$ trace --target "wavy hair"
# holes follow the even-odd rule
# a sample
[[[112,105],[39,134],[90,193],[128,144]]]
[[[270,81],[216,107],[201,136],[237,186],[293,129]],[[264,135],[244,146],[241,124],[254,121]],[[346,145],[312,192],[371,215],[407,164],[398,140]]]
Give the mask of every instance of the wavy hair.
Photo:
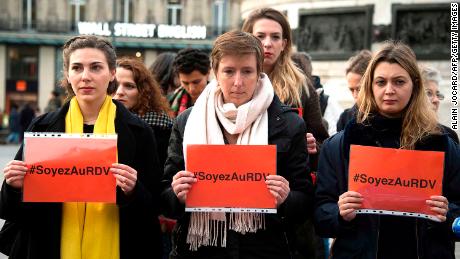
[[[292,45],[292,32],[287,18],[280,12],[271,8],[260,8],[262,9],[257,9],[252,12],[245,21],[242,27],[242,31],[248,32],[252,34],[254,25],[259,19],[270,19],[280,24],[282,31],[282,38],[286,41],[286,45],[277,60],[272,71],[268,75],[274,88],[275,92],[283,103],[293,106],[302,107],[301,96],[302,92],[308,95],[308,91],[306,88],[306,78],[299,68],[295,66],[291,59]]]
[[[127,69],[133,73],[133,79],[139,92],[138,97],[139,95],[138,102],[131,108],[131,112],[135,113],[141,116],[150,111],[160,112],[164,112],[168,114],[170,110],[169,104],[164,96],[162,95],[160,86],[156,81],[151,73],[145,66],[141,61],[133,57],[124,57],[117,60],[117,67]]]
[[[432,134],[440,134],[440,130],[437,121],[435,113],[430,107],[428,98],[427,98],[417,63],[415,54],[409,46],[397,41],[386,41],[380,50],[375,54],[365,72],[363,78],[361,91],[359,93],[357,102],[359,110],[357,117],[358,123],[366,124],[373,115],[379,113],[379,110],[373,94],[373,84],[375,68],[380,62],[387,62],[391,64],[399,64],[409,75],[413,85],[412,93],[409,102],[402,113],[402,121],[403,119],[402,132],[400,138],[400,149],[414,149],[417,142]]]

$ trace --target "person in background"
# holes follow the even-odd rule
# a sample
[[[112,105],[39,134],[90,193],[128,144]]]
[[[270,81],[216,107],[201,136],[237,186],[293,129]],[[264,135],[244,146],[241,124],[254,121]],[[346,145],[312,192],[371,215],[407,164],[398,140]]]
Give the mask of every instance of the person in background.
[[[451,227],[454,219],[460,216],[460,162],[460,148],[448,137],[441,133],[434,111],[427,105],[428,101],[417,64],[414,52],[404,43],[390,41],[385,43],[379,51],[375,53],[363,77],[357,102],[358,116],[352,119],[344,130],[333,136],[324,143],[320,158],[315,199],[315,212],[314,217],[317,233],[321,236],[335,238],[331,251],[331,258],[373,258],[420,258],[435,259],[439,258],[454,259],[455,242]],[[348,166],[350,162],[350,145],[357,145],[412,150],[420,150],[444,152],[444,168],[442,180],[442,195],[427,197],[426,203],[432,210],[439,222],[423,218],[374,214],[357,214],[356,210],[362,207],[363,197],[360,193],[348,190]],[[400,200],[402,204],[408,201]]]
[[[62,105],[62,103],[59,92],[57,90],[53,90],[51,93],[47,106],[46,106],[44,111],[45,113],[55,111],[61,107]]]
[[[117,60],[116,78],[117,86],[115,92],[112,94],[114,99],[120,102],[129,110],[138,116],[152,128],[155,135],[157,152],[162,170],[167,156],[168,143],[173,123],[172,119],[168,116],[169,110],[169,105],[165,97],[161,94],[161,90],[158,84],[154,79],[150,72],[140,60],[132,57],[124,57]]]
[[[296,66],[292,60],[292,33],[291,28],[287,19],[281,12],[271,8],[260,8],[251,12],[242,26],[242,30],[252,34],[260,40],[264,49],[264,55],[263,72],[267,74],[273,86],[275,92],[283,104],[287,105],[302,112],[302,116],[307,128],[307,133],[305,136],[307,143],[307,151],[311,157],[309,165],[313,171],[309,171],[313,176],[316,169],[318,152],[323,141],[329,137],[326,127],[324,127],[319,104],[308,88],[308,78],[301,69]],[[300,248],[297,244],[299,238],[297,234],[299,227],[293,226],[287,233],[292,254],[301,253]]]
[[[291,108],[282,105],[275,93],[267,75],[262,73],[263,61],[263,48],[259,40],[251,34],[237,31],[231,31],[221,35],[216,39],[211,54],[213,70],[216,78],[205,89],[192,108],[188,109],[177,117],[173,128],[163,180],[162,193],[166,213],[178,219],[174,234],[174,245],[170,258],[289,258],[290,254],[285,234],[285,225],[304,220],[311,208],[312,184],[307,172],[306,130],[304,122]],[[189,144],[277,145],[277,170],[276,175],[267,176],[265,183],[274,198],[278,214],[246,213],[233,212],[226,215],[222,212],[185,212],[184,204],[189,191],[197,180],[191,172],[185,170],[184,151]]]
[[[323,259],[327,258],[328,250],[328,240],[324,238],[324,240],[315,234],[312,218],[307,218],[307,220],[298,226],[295,227],[295,243],[290,245],[295,247],[292,253],[292,258],[295,259],[311,259],[309,258]],[[314,102],[319,104],[319,99],[311,80],[312,75],[311,58],[306,52],[294,52],[291,57],[296,66],[298,66],[304,73],[307,78],[307,83],[310,95],[308,99],[316,99]],[[318,156],[310,154],[310,167],[312,170],[311,175],[315,185],[316,174],[318,162]],[[322,121],[323,125],[327,128],[327,123],[323,117]],[[321,113],[321,110],[317,111]]]
[[[10,113],[8,119],[8,125],[10,132],[6,139],[6,143],[9,144],[18,144],[19,142],[19,136],[21,132],[20,117],[20,115],[18,111],[18,107],[15,103],[11,103],[10,109]]]
[[[168,98],[178,87],[177,77],[173,70],[173,63],[177,53],[169,52],[165,52],[158,55],[155,60],[152,64],[149,69],[153,75],[155,79],[159,84],[162,90],[162,94]]]
[[[439,71],[434,68],[426,66],[423,66],[420,68],[423,81],[426,91],[426,93],[432,106],[432,108],[437,114],[439,109],[440,101],[444,100],[444,95],[440,92],[439,87],[441,80],[441,76]],[[457,143],[459,143],[459,139],[457,133],[450,128],[444,125],[440,125],[443,131],[447,134]]]
[[[308,88],[307,79],[303,73],[294,63],[291,58],[292,46],[292,32],[287,18],[280,12],[271,8],[261,8],[253,11],[245,21],[242,27],[243,31],[251,33],[261,41],[264,48],[264,61],[263,72],[268,75],[272,83],[275,92],[283,103],[294,108],[300,108],[302,111],[302,116],[307,126],[307,132],[306,136],[308,149],[309,154],[315,154],[319,151],[319,146],[325,139],[329,137],[328,133],[322,122],[319,104],[311,95]]]
[[[24,133],[32,121],[36,116],[36,111],[32,108],[32,104],[28,102],[26,102],[20,110],[19,121],[20,121],[21,131],[19,137],[20,142],[22,142],[23,141]]]
[[[169,98],[170,105],[175,117],[193,105],[207,84],[210,70],[210,65],[209,56],[204,52],[200,50],[191,48],[187,48],[178,52],[173,63],[173,69],[178,78],[180,85]]]
[[[111,97],[107,95],[109,85],[114,84],[116,69],[116,53],[110,42],[100,37],[80,35],[70,38],[63,46],[63,65],[64,77],[61,83],[67,93],[67,102],[57,111],[45,114],[34,120],[27,130],[31,132],[45,132],[117,134],[117,155],[118,161],[111,166],[110,171],[116,182],[116,203],[75,202],[53,203],[32,203],[22,202],[22,189],[28,166],[23,160],[23,145],[14,158],[4,168],[4,180],[0,194],[0,217],[6,220],[0,239],[0,249],[11,258],[41,258],[54,259],[93,258],[121,259],[136,258],[161,258],[161,243],[158,219],[159,203],[159,187],[161,172],[155,147],[155,139],[152,131],[148,125],[130,112],[118,102],[113,102]],[[14,232],[6,235],[9,229]],[[4,240],[7,235],[10,239]]]
[[[335,125],[340,115],[343,110],[336,100],[326,94],[320,80],[320,76],[312,75],[312,62],[311,58],[309,54],[304,52],[305,54],[295,56],[301,58],[297,64],[299,64],[306,75],[310,79],[313,86],[318,96],[319,100],[319,104],[322,118],[322,122],[325,128],[327,129],[330,136],[336,133],[336,128],[329,125]],[[295,57],[293,60],[296,61]]]
[[[330,136],[334,135],[337,131],[336,130],[336,125],[341,113],[343,112],[343,109],[336,99],[332,96],[325,93],[325,89],[321,83],[321,78],[316,75],[312,75],[312,81],[316,91],[319,96],[320,106],[323,118],[323,122],[326,126],[327,129]]]
[[[112,93],[114,99],[119,101],[129,110],[138,116],[144,121],[153,129],[157,145],[156,147],[162,171],[163,172],[167,154],[168,144],[171,132],[173,121],[168,115],[170,110],[169,105],[166,99],[161,93],[160,87],[143,63],[136,58],[125,57],[117,60],[116,79],[117,87],[114,93]],[[167,258],[171,248],[171,232],[175,222],[160,215],[159,220],[162,233],[163,247],[163,258]]]
[[[323,118],[320,122],[316,118],[322,118],[321,107],[320,108],[319,97],[312,82],[312,71],[310,57],[306,52],[296,52],[291,55],[292,60],[297,67],[303,72],[306,77],[306,82],[308,89],[309,94],[308,95],[308,102],[304,103],[306,107],[316,107],[307,109],[311,114],[306,116],[307,119],[310,118],[306,124],[309,125],[319,123],[323,123],[322,127],[326,129],[326,123]],[[311,165],[312,170],[316,171],[317,165],[316,167],[317,162],[313,162]],[[318,125],[316,125],[311,128],[322,128]],[[307,136],[312,135],[311,133],[307,133]],[[310,152],[309,154],[311,155],[315,154]],[[315,158],[317,161],[316,156],[311,156]]]
[[[360,87],[361,80],[372,57],[372,53],[368,50],[362,50],[355,55],[349,58],[346,70],[346,77],[348,88],[350,91],[354,100],[355,104],[350,108],[345,109],[341,115],[337,123],[337,132],[343,130],[349,121],[356,116],[357,112],[357,108],[356,103]]]

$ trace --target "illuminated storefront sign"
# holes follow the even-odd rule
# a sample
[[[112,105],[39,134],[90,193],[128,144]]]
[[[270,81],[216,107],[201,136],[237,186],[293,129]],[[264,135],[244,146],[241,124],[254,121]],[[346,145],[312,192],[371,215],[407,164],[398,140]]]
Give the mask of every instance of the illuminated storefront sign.
[[[79,34],[109,36],[113,35],[119,37],[128,37],[151,38],[155,37],[160,38],[187,39],[206,39],[206,26],[172,25],[168,25],[162,24],[158,25],[152,24],[143,24],[121,23],[115,23],[113,27],[113,32],[111,29],[109,23],[95,22],[78,22],[78,28]]]

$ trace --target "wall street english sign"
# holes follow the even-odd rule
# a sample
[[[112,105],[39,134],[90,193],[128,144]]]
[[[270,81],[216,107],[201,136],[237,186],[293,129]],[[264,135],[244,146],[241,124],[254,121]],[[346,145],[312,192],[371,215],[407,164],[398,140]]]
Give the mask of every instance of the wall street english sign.
[[[108,22],[78,22],[78,33],[80,34],[106,36],[127,37],[149,38],[192,39],[206,39],[206,26],[190,25],[169,25],[161,24],[157,25],[153,24],[123,23],[115,23],[112,29]]]

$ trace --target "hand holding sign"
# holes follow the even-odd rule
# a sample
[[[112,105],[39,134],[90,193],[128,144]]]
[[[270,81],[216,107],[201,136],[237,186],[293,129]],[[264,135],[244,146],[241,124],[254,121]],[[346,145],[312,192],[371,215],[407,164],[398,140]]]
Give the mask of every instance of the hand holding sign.
[[[316,140],[313,135],[314,134],[308,133],[306,133],[307,150],[308,154],[316,154],[317,152]]]
[[[430,205],[430,209],[437,214],[436,217],[440,219],[441,223],[442,222],[446,221],[446,216],[448,209],[448,201],[446,197],[442,196],[430,196],[431,200],[427,200],[426,202],[429,207]]]
[[[339,196],[338,206],[339,206],[340,215],[345,221],[349,221],[353,220],[356,216],[356,210],[360,208],[361,208],[363,200],[362,196],[360,193],[352,191],[348,191]]]
[[[27,172],[27,168],[25,163],[23,161],[15,160],[11,160],[4,169],[4,177],[7,184],[15,188],[20,189],[23,187],[24,180],[24,176],[25,176]]]
[[[113,174],[116,179],[116,183],[122,190],[126,195],[130,195],[136,184],[137,180],[137,171],[129,166],[127,165],[122,164],[118,163],[114,163],[111,168],[110,170]]]
[[[171,184],[172,187],[174,192],[178,198],[181,203],[185,203],[186,197],[187,199],[187,194],[191,188],[193,183],[197,181],[193,174],[193,173],[186,171],[181,171],[174,175],[173,180]]]
[[[265,181],[270,192],[275,198],[276,204],[276,206],[280,206],[286,199],[290,192],[289,183],[284,177],[277,175],[268,175]]]

